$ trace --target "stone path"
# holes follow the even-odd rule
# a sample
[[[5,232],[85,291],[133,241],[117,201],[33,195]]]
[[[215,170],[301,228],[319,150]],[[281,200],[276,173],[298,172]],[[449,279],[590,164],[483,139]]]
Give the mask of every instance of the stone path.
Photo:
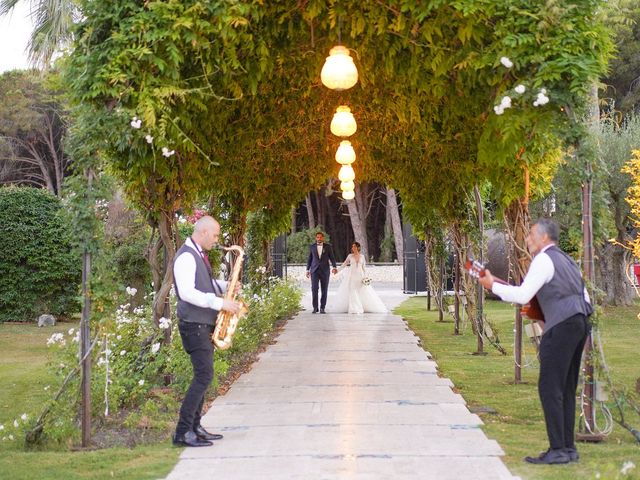
[[[486,479],[514,479],[499,457],[504,454],[498,444],[483,433],[479,417],[469,412],[462,397],[452,391],[452,381],[437,376],[437,365],[423,349],[400,317],[390,314],[311,314],[307,309],[290,321],[276,343],[267,349],[250,371],[236,381],[226,395],[217,398],[203,420],[205,428],[226,436],[211,447],[185,449],[167,480],[197,480],[210,478],[229,480],[262,479],[420,479],[457,480],[461,478]],[[407,298],[396,284],[376,284],[376,289],[391,309]],[[302,303],[308,308],[310,300],[307,294]]]

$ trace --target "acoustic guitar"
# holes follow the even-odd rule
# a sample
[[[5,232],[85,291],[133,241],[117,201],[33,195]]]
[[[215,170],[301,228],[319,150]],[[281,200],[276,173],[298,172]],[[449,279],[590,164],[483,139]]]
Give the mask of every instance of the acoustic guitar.
[[[521,307],[520,314],[530,319],[537,321],[544,322],[544,316],[536,296],[534,296],[529,303]],[[465,263],[465,268],[470,276],[474,278],[480,278],[485,276],[486,270],[485,266],[474,260],[468,259]],[[494,281],[501,284],[508,285],[507,282],[494,276]]]

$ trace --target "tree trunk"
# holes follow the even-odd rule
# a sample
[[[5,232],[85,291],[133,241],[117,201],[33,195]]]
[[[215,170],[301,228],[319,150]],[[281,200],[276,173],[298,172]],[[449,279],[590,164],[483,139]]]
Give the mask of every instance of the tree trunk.
[[[390,213],[392,222],[393,234],[398,262],[398,263],[402,264],[404,259],[403,254],[403,238],[402,225],[397,200],[397,196],[395,190],[387,187],[387,207]]]
[[[306,198],[306,207],[309,225],[310,230],[311,229],[315,229],[317,224],[316,223],[313,206],[311,198],[311,193],[307,193]]]
[[[176,251],[175,242],[175,230],[173,221],[174,213],[162,212],[158,224],[158,229],[164,250],[164,261],[162,271],[162,277],[160,285],[155,284],[156,295],[153,302],[153,320],[155,325],[158,326],[160,317],[166,316],[167,310],[167,301],[173,282],[173,263]]]
[[[356,185],[356,197],[352,200],[346,201],[353,231],[356,242],[360,243],[361,247],[361,253],[368,262],[368,252],[366,234],[366,224],[363,220],[361,213],[362,206],[358,205],[359,189]]]
[[[530,221],[527,196],[523,199],[516,199],[505,210],[505,219],[507,234],[510,246],[509,251],[509,255],[510,275],[515,283],[519,285],[528,270],[531,258],[526,246],[526,237],[528,233]],[[520,309],[516,307],[515,318],[515,342],[514,353],[515,359],[514,376],[514,380],[517,384],[522,381],[521,371],[522,359],[522,317],[520,313]]]
[[[441,254],[436,236],[427,230],[425,233],[425,258],[426,274],[428,286],[427,287],[430,293],[433,297],[439,312],[439,320],[441,323],[444,319],[443,284],[444,268],[444,260]]]

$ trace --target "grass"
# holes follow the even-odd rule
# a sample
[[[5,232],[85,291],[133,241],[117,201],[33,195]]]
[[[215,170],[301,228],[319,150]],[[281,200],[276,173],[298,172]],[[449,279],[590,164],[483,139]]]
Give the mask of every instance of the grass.
[[[0,478],[17,480],[37,478],[41,480],[56,479],[155,479],[165,477],[175,465],[181,449],[173,448],[168,440],[157,444],[139,446],[133,449],[117,448],[89,451],[25,451],[21,439],[14,441],[0,441]],[[65,331],[76,326],[68,323],[49,328],[39,328],[32,324],[0,324],[0,424],[8,427],[25,412],[38,412],[52,393],[44,389],[48,384],[59,385],[47,369],[48,356],[46,341],[52,333]]]
[[[485,356],[472,355],[476,348],[476,339],[467,323],[462,335],[453,335],[453,322],[438,322],[437,312],[426,310],[425,298],[415,297],[400,305],[394,313],[403,316],[437,362],[441,373],[452,380],[457,390],[462,394],[472,410],[492,410],[496,412],[481,414],[484,424],[483,429],[489,438],[496,439],[505,452],[504,461],[512,473],[524,479],[545,479],[554,480],[640,478],[640,446],[627,431],[615,424],[613,433],[603,442],[598,444],[578,443],[578,449],[582,457],[579,462],[560,466],[544,466],[530,465],[523,462],[523,456],[535,454],[549,448],[537,389],[538,367],[532,346],[525,349],[532,364],[522,370],[522,383],[514,383],[513,338],[513,307],[501,302],[489,301],[486,309],[488,317],[500,334],[501,342],[510,355],[502,356],[492,347],[485,344]],[[637,347],[640,322],[637,317],[640,306],[608,308],[603,312],[600,329],[607,361],[615,384],[633,390],[640,371],[637,355]],[[627,476],[619,472],[626,461],[632,461],[637,466]],[[635,414],[627,419],[636,428],[640,428],[640,418]],[[603,421],[600,414],[596,420]]]

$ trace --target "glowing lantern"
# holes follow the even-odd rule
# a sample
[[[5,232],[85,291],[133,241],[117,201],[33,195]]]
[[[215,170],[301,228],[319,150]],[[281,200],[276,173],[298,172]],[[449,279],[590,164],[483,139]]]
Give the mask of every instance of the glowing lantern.
[[[357,83],[358,77],[358,71],[346,47],[339,45],[331,49],[323,67],[321,71],[321,81],[328,88],[339,91],[348,89],[352,87]]]
[[[342,165],[349,165],[355,161],[356,155],[354,150],[349,140],[345,140],[341,142],[335,155],[335,158],[338,163]]]
[[[353,181],[348,181],[346,182],[341,182],[340,188],[343,192],[355,190],[355,185]]]
[[[353,190],[347,190],[349,191],[344,191],[342,194],[342,198],[345,200],[351,200],[355,198],[355,194]]]
[[[350,108],[346,106],[338,106],[331,122],[330,129],[333,134],[340,137],[348,137],[354,134],[358,128],[354,117],[350,110]]]
[[[355,173],[353,169],[350,165],[343,165],[340,170],[338,176],[338,177],[341,182],[345,182],[352,181],[355,179]]]

